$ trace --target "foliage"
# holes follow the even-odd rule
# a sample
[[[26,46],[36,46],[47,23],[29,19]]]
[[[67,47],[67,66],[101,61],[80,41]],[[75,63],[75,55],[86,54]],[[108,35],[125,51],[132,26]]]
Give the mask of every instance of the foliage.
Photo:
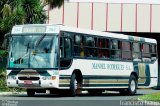
[[[40,1],[42,0],[24,0],[23,4],[23,8],[24,8],[26,14],[24,15],[28,18],[26,18],[24,23],[36,24],[45,23],[45,21],[47,18],[45,14],[46,14],[44,8],[43,10],[44,6],[44,4],[43,6],[41,2]]]
[[[0,34],[1,32],[0,39],[2,40],[5,33],[9,32],[11,29],[13,25],[20,24],[34,24],[45,23],[45,22],[47,18],[46,13],[44,9],[44,6],[41,1],[43,0],[1,0],[0,3]],[[1,40],[0,42],[2,42]]]
[[[21,88],[11,88],[7,87],[6,82],[6,70],[7,69],[3,68],[1,69],[0,70],[0,92],[11,92],[15,93],[25,91],[25,89]]]
[[[4,57],[7,56],[7,51],[5,50],[0,50],[0,57]]]
[[[5,80],[6,81],[5,79],[6,77],[5,69],[0,69],[0,89],[3,89],[1,88],[6,89],[7,88]]]
[[[50,9],[52,9],[58,7],[59,8],[64,4],[64,0],[44,0],[45,3],[44,4],[48,5],[49,3]]]
[[[63,5],[64,1],[65,0],[0,0],[0,34],[1,32],[0,38],[0,42],[2,42],[4,38],[4,34],[5,34],[10,31],[11,31],[12,26],[18,24],[36,24],[45,23],[47,18],[46,14],[46,10],[45,12],[44,7],[49,4],[50,8],[51,9],[58,7],[61,7]]]

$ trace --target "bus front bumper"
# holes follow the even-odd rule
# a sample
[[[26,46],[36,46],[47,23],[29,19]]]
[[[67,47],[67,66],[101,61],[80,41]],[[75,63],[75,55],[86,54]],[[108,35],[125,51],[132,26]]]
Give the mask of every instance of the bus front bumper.
[[[35,80],[20,80],[16,78],[10,78],[12,79],[8,78],[7,79],[7,86],[9,87],[13,87],[28,88],[59,88],[59,83],[58,85],[59,81],[59,77],[57,76],[56,75],[56,79],[53,80],[52,78],[50,79],[48,79],[40,77],[39,80],[33,81]]]

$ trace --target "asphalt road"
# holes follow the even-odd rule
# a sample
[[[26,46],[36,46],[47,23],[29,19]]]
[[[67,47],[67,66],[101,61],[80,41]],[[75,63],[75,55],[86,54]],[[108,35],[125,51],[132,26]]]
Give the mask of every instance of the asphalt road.
[[[79,95],[75,97],[71,97],[55,95],[43,94],[36,94],[35,97],[27,97],[26,93],[21,94],[21,93],[14,94],[10,94],[0,95],[0,106],[118,106],[122,105],[124,106],[123,102],[130,100],[128,101],[133,101],[138,99],[138,96],[151,93],[160,92],[160,91],[156,90],[144,90],[140,89],[142,90],[138,90],[136,95],[132,96],[123,96],[116,92],[110,92],[104,93],[100,95],[93,95],[85,94]]]

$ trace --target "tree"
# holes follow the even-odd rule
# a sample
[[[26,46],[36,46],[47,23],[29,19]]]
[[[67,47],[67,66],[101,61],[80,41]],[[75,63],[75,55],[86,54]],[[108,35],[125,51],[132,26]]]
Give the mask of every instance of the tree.
[[[47,15],[46,16],[46,11],[44,9],[44,4],[40,1],[42,0],[1,0],[0,3],[0,42],[2,42],[4,37],[4,34],[10,31],[11,31],[12,26],[18,24],[33,24],[46,23]]]
[[[51,6],[50,7],[50,9],[56,8],[56,7],[60,8],[64,3],[64,0],[44,0],[44,4]]]
[[[50,6],[50,10],[51,9],[58,7],[58,8],[62,6],[64,2],[64,0],[1,0],[0,3],[0,42],[2,42],[4,37],[4,34],[10,31],[11,31],[12,26],[18,24],[33,24],[46,23],[47,15],[46,16],[46,11],[44,9],[45,6],[48,5]]]

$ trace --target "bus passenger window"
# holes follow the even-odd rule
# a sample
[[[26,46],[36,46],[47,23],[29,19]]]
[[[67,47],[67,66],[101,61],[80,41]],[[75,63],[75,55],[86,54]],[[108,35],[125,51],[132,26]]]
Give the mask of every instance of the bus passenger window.
[[[154,44],[150,45],[151,57],[151,61],[155,61],[157,58],[157,54],[156,45],[152,45]]]
[[[95,43],[94,38],[92,37],[86,37],[86,46],[94,47]]]
[[[118,50],[111,50],[111,58],[115,60],[120,60],[121,58],[121,52]]]
[[[156,45],[150,45],[150,49],[151,53],[156,53]]]
[[[138,43],[133,43],[133,51],[132,55],[133,61],[141,61],[141,57],[140,44]]]
[[[109,50],[100,50],[100,58],[104,58],[108,59],[109,57]]]
[[[71,43],[70,39],[66,38],[65,39],[64,45],[65,43],[64,48],[64,57],[67,58],[71,58]]]
[[[98,47],[98,39],[96,38],[94,38],[94,47]]]
[[[91,58],[97,57],[98,53],[97,52],[97,47],[96,49],[97,43],[96,45],[97,41],[97,38],[96,38],[89,36],[90,37],[86,37],[85,43],[86,41],[85,45],[86,43],[85,48],[85,56]]]
[[[84,45],[83,41],[84,37],[80,35],[74,35],[74,56],[79,56],[84,57]]]
[[[106,48],[109,48],[109,39],[106,39]]]
[[[99,38],[98,43],[100,48],[105,48],[106,47],[105,40],[104,38]]]
[[[151,62],[151,58],[150,49],[150,45],[148,44],[142,44],[142,58],[143,62]]]
[[[74,38],[74,44],[76,45],[80,45],[81,37],[80,35],[75,35]]]
[[[122,47],[122,59],[125,60],[131,60],[131,43],[126,41],[122,41],[121,45]]]
[[[111,49],[118,49],[118,40],[111,40]]]
[[[110,45],[112,50],[111,51],[111,56],[110,57],[115,60],[120,60],[121,58],[120,44],[120,41],[119,41],[115,39],[113,39],[112,41],[111,39],[111,44]]]
[[[74,46],[74,56],[80,56],[80,48],[78,46]]]
[[[101,38],[100,37],[98,41],[99,49],[99,57],[104,59],[108,59],[109,57],[109,49],[108,51],[109,47],[109,39]]]
[[[138,43],[133,43],[133,51],[136,52],[140,52],[140,44]]]
[[[82,41],[81,40],[80,47],[80,56],[83,57],[84,57],[84,45]]]

